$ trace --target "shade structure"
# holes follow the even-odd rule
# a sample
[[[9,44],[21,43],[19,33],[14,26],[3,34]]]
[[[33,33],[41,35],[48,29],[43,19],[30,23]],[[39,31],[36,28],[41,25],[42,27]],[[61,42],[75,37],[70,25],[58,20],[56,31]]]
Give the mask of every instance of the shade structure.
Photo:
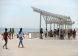
[[[48,12],[34,7],[31,8],[33,8],[33,12],[34,11],[41,14],[43,17],[46,23],[49,24],[55,23],[56,24],[65,24],[70,25],[75,23],[76,22],[72,22],[70,17],[68,16],[61,15]],[[46,18],[47,16],[47,20]]]
[[[72,26],[75,22],[72,22],[72,20],[71,19],[70,16],[59,15],[59,14],[50,13],[51,13],[37,8],[38,8],[32,7],[33,8],[33,11],[37,12],[37,13],[40,13],[40,28],[41,28],[41,15],[44,19],[46,24],[46,32],[49,32],[47,31],[47,24],[50,24],[50,27],[51,27],[51,24],[54,24],[54,29],[55,29],[55,24],[58,24],[59,25],[59,30],[61,29],[60,25],[63,25],[63,26],[65,25],[65,29],[66,29],[66,24],[68,26],[68,25]],[[60,37],[60,31],[59,31],[59,37]],[[64,27],[62,29],[64,28]],[[70,29],[68,28],[68,29]],[[72,28],[72,27],[71,27]],[[50,28],[51,29],[51,28]]]

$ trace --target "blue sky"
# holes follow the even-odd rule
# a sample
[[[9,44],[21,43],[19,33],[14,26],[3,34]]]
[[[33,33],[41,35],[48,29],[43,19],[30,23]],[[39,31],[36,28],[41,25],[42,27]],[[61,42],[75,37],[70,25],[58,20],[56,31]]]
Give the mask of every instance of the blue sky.
[[[73,21],[75,21],[75,25],[74,23],[73,28],[78,28],[77,24],[78,26],[78,1],[76,0],[0,0],[0,27],[16,27],[20,28],[18,27],[29,28],[39,28],[39,13],[33,12],[33,11],[31,7],[32,6],[39,8],[52,13],[59,14],[63,15],[70,16]],[[45,22],[42,23],[43,29],[45,26]],[[42,21],[44,21],[43,18]]]

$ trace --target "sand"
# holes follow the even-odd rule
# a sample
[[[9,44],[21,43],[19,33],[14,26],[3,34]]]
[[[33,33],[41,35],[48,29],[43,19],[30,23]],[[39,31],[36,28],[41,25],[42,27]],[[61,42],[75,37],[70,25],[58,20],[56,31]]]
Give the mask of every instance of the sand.
[[[8,40],[8,49],[6,50],[7,49],[2,49],[2,45],[4,44],[4,41],[0,39],[0,56],[78,56],[78,37],[77,35],[76,40],[56,40],[46,39],[42,39],[42,40],[38,38],[30,39],[26,36],[25,40],[24,38],[23,40],[24,48],[18,48],[19,38],[18,40],[15,36],[14,39],[10,40]]]

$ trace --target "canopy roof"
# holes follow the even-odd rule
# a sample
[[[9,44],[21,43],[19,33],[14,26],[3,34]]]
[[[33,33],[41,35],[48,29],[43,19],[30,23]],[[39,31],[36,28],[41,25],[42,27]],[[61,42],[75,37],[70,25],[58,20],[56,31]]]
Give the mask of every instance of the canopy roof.
[[[34,11],[41,14],[43,17],[46,23],[49,24],[55,23],[56,24],[64,24],[71,25],[75,23],[76,22],[72,22],[70,17],[68,16],[61,15],[48,12],[34,7],[31,8],[33,8],[33,12]]]

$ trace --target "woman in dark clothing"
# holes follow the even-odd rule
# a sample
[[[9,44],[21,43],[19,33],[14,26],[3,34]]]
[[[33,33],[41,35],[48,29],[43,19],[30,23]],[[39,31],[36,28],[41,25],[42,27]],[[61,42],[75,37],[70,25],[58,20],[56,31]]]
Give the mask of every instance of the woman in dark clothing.
[[[60,33],[60,39],[63,40],[64,38],[64,32],[61,28]]]
[[[76,37],[76,30],[74,29],[75,30],[72,32],[74,40]]]
[[[68,38],[69,40],[71,36],[71,32],[69,28],[68,33]]]

